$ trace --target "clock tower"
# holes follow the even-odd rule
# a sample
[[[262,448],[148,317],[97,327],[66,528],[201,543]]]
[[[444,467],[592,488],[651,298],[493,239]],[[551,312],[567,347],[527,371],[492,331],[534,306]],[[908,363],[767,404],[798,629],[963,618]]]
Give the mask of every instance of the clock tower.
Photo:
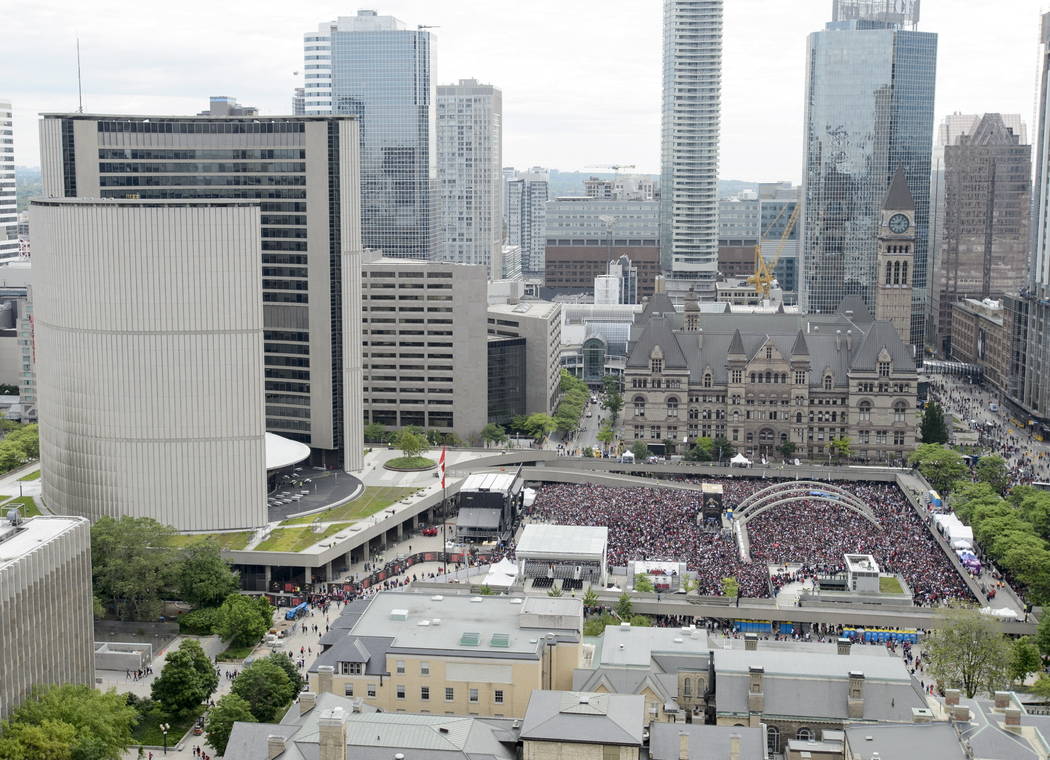
[[[877,235],[877,256],[874,319],[891,322],[906,345],[910,344],[910,336],[912,305],[912,282],[914,273],[915,227],[915,209],[913,197],[908,188],[902,166],[898,167],[889,187],[881,212],[880,226]]]

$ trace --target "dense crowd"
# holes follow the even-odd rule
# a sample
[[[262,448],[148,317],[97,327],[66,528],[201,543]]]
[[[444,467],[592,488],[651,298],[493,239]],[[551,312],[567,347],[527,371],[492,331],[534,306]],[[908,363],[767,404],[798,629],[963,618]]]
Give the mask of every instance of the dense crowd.
[[[917,604],[934,604],[948,598],[971,597],[965,584],[896,485],[869,483],[836,483],[871,506],[879,526],[840,505],[813,500],[774,507],[748,521],[751,563],[742,562],[732,533],[722,530],[711,532],[696,523],[700,503],[696,492],[656,488],[614,488],[586,485],[548,484],[541,487],[527,515],[532,520],[569,525],[596,525],[609,527],[608,559],[610,566],[624,566],[631,560],[683,560],[697,576],[699,594],[722,594],[722,578],[735,577],[744,597],[769,597],[771,587],[803,578],[844,572],[845,553],[872,554],[883,571],[899,573],[910,587]],[[768,480],[708,478],[702,480],[723,485],[725,506],[732,506],[771,484]],[[802,573],[783,574],[772,584],[768,565],[803,564]]]

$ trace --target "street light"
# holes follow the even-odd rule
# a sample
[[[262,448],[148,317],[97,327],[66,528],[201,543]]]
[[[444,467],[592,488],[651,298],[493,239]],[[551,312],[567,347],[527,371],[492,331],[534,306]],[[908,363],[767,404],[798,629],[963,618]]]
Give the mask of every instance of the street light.
[[[170,728],[170,724],[164,723],[160,723],[159,727],[163,735],[163,742],[164,746],[163,749],[165,756],[167,749],[167,735]]]

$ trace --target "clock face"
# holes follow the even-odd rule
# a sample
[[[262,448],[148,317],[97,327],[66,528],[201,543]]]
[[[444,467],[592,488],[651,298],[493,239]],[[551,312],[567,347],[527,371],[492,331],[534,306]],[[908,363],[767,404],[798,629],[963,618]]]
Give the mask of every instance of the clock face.
[[[910,225],[908,217],[906,215],[898,213],[890,217],[888,224],[890,230],[896,234],[901,234],[908,230]]]

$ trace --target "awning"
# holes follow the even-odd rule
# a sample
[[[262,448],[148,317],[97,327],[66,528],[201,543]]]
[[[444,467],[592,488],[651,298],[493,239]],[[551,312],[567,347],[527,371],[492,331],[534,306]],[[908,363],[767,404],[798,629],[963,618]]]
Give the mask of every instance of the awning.
[[[459,510],[457,522],[457,527],[463,528],[499,529],[501,510],[494,508],[472,507],[467,507]]]

